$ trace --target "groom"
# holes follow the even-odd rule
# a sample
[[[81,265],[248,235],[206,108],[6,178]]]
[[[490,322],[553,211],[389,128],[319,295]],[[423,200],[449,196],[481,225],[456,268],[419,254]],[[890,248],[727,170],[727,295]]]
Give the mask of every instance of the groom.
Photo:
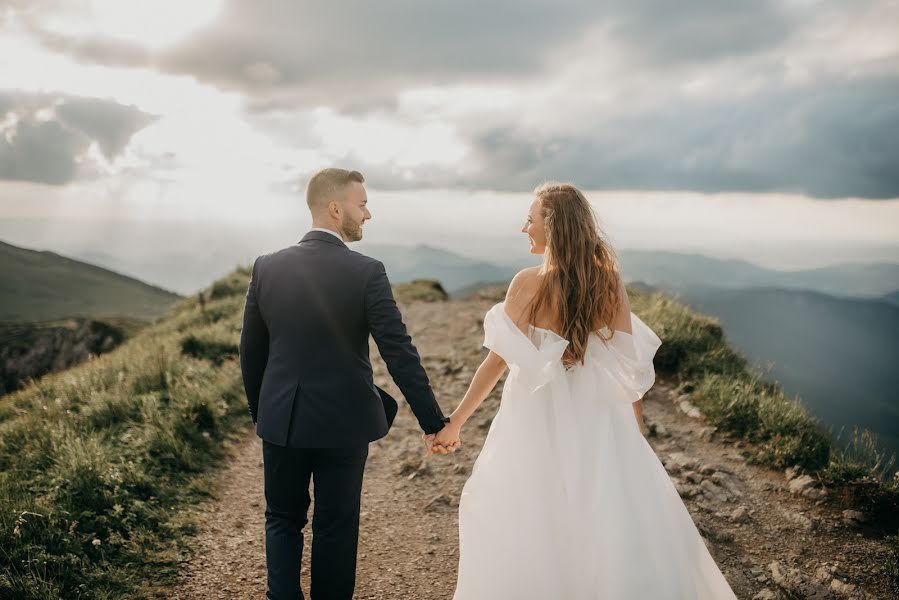
[[[313,600],[351,600],[354,589],[362,479],[369,443],[386,435],[398,410],[395,400],[374,384],[369,354],[369,334],[373,336],[388,370],[409,403],[423,431],[428,452],[446,453],[447,449],[434,445],[434,436],[448,421],[439,407],[396,304],[382,263],[348,249],[345,242],[361,240],[364,223],[371,218],[361,173],[331,167],[317,172],[308,183],[306,195],[314,226],[298,244],[255,259],[246,300],[240,344],[240,364],[250,412],[263,445],[267,579],[268,600],[304,599],[299,583],[304,528],[310,503],[309,484],[314,483],[311,595]]]

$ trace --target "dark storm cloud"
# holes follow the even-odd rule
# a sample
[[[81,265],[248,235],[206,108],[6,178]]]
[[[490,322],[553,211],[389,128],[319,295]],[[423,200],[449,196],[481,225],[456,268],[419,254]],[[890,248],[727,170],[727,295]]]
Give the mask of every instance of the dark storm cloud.
[[[899,103],[899,76],[852,83],[836,82],[812,89],[786,90],[755,98],[738,105],[731,103],[672,106],[664,111],[636,117],[615,119],[575,136],[535,136],[511,126],[469,132],[468,142],[472,149],[467,164],[451,169],[427,167],[411,170],[365,163],[363,156],[346,157],[361,169],[372,186],[382,188],[463,187],[526,192],[545,180],[568,180],[586,189],[689,190],[707,192],[769,192],[802,193],[818,198],[859,197],[878,199],[899,197]]]
[[[56,112],[61,120],[75,130],[83,132],[87,137],[97,141],[102,152],[109,159],[113,159],[123,151],[134,134],[152,121],[152,116],[139,110],[133,106],[127,106],[106,100],[94,98],[71,98],[57,106]]]
[[[125,106],[109,100],[46,94],[30,94],[12,91],[0,93],[0,122],[6,119],[9,123],[0,135],[0,179],[26,181],[54,185],[64,185],[77,177],[80,171],[89,165],[85,164],[85,153],[95,141],[107,160],[112,160],[121,154],[134,134],[152,121],[153,117],[132,106]]]

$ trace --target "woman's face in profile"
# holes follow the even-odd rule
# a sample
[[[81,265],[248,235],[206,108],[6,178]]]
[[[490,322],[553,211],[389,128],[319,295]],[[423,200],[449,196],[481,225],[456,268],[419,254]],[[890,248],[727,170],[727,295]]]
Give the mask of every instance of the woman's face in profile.
[[[546,236],[543,217],[541,213],[541,204],[539,199],[535,199],[530,206],[526,222],[521,231],[527,234],[530,245],[530,252],[533,254],[544,254],[546,247]]]

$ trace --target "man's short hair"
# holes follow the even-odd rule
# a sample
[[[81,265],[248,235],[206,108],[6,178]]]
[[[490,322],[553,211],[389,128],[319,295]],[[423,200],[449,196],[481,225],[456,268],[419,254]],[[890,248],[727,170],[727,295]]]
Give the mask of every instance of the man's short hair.
[[[364,183],[364,177],[360,172],[337,168],[324,168],[315,173],[308,182],[306,190],[306,199],[310,210],[314,213],[323,208],[341,192],[348,185],[354,181]]]

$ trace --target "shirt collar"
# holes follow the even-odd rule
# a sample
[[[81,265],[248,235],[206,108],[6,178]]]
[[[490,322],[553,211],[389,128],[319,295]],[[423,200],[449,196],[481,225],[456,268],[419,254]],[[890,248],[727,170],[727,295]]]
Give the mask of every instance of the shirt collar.
[[[344,242],[343,238],[336,232],[330,229],[318,227],[314,227],[309,231],[317,231],[326,232],[334,236],[339,240],[342,242]]]

